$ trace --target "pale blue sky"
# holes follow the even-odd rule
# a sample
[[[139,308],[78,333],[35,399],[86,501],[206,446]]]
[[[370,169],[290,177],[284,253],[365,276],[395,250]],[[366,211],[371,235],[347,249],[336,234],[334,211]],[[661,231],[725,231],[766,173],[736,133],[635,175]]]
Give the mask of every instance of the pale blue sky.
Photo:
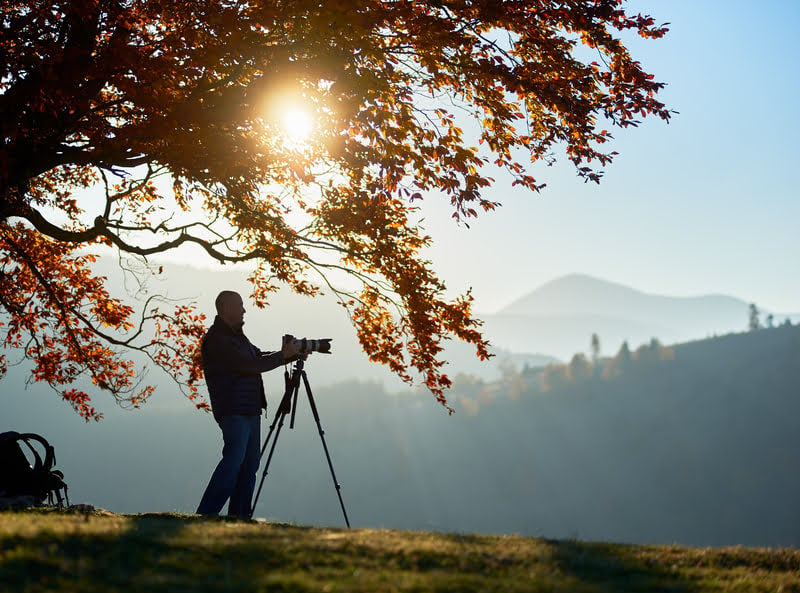
[[[631,51],[659,80],[669,83],[662,96],[678,113],[668,125],[656,119],[630,131],[615,130],[617,156],[600,185],[582,183],[567,164],[533,171],[548,186],[539,196],[512,189],[502,178],[489,196],[505,204],[499,211],[479,218],[469,229],[454,227],[445,206],[428,199],[424,205],[428,230],[438,242],[430,254],[450,288],[460,292],[472,285],[478,312],[491,313],[553,278],[572,273],[589,274],[647,292],[679,296],[719,293],[742,298],[774,313],[800,313],[800,193],[797,189],[800,91],[798,79],[800,0],[701,2],[685,0],[639,1],[628,3],[633,10],[672,24],[666,38],[654,41],[637,40]]]

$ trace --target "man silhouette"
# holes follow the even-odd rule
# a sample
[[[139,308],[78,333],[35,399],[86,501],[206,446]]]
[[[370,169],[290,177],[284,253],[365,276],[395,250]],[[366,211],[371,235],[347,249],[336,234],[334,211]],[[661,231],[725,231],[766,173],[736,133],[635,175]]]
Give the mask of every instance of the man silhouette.
[[[213,324],[204,336],[201,347],[202,363],[214,417],[222,432],[223,440],[222,456],[209,481],[196,512],[205,515],[217,515],[228,500],[228,516],[249,517],[260,455],[260,421],[262,410],[266,409],[266,400],[261,373],[275,369],[298,358],[298,346],[293,339],[284,339],[281,350],[274,352],[263,352],[251,343],[242,331],[245,310],[241,296],[233,291],[221,291],[215,302],[217,314]]]

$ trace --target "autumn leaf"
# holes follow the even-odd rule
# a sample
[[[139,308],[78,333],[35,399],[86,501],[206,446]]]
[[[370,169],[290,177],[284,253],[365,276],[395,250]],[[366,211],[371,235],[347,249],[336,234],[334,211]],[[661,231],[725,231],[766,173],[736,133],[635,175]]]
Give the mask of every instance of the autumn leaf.
[[[252,301],[263,307],[281,285],[310,296],[324,288],[339,297],[368,355],[410,381],[415,373],[444,406],[450,380],[443,371],[443,342],[454,337],[473,345],[478,359],[491,355],[467,295],[451,299],[423,253],[431,240],[415,221],[428,200],[447,200],[459,225],[499,206],[486,196],[499,169],[510,175],[512,185],[543,191],[530,166],[562,154],[585,181],[599,182],[615,155],[608,128],[636,126],[646,116],[669,120],[672,113],[657,97],[663,86],[632,57],[621,40],[628,31],[654,41],[668,31],[650,16],[627,13],[622,0],[578,0],[567,3],[473,1],[357,0],[350,2],[143,0],[52,1],[3,3],[0,9],[0,304],[5,314],[0,341],[33,361],[32,379],[50,383],[84,418],[98,417],[89,395],[70,386],[82,376],[123,404],[141,406],[153,389],[140,384],[129,355],[138,350],[175,378],[198,408],[204,408],[197,347],[206,321],[188,307],[165,308],[157,299],[136,310],[111,292],[107,279],[93,275],[94,256],[102,251],[140,260],[139,274],[148,275],[147,258],[193,244],[218,263],[251,262]],[[302,137],[286,129],[280,105],[302,105],[315,127]],[[479,128],[476,138],[464,131],[472,120]]]

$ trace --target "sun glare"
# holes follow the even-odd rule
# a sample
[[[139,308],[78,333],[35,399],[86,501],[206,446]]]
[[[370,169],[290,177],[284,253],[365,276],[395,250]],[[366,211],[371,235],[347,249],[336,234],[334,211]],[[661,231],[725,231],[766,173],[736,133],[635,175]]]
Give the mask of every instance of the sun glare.
[[[295,143],[300,143],[306,141],[310,137],[313,130],[313,123],[312,119],[308,113],[299,109],[290,109],[285,112],[283,118],[283,126],[290,140]]]

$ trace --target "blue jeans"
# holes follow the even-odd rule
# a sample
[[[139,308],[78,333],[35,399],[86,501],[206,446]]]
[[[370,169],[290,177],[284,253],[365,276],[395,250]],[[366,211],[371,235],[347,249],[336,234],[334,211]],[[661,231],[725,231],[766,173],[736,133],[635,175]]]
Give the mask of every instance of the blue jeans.
[[[231,415],[221,417],[218,422],[223,434],[223,445],[222,456],[211,477],[196,512],[197,514],[218,515],[225,503],[229,499],[228,516],[249,517],[260,455],[260,416]]]

